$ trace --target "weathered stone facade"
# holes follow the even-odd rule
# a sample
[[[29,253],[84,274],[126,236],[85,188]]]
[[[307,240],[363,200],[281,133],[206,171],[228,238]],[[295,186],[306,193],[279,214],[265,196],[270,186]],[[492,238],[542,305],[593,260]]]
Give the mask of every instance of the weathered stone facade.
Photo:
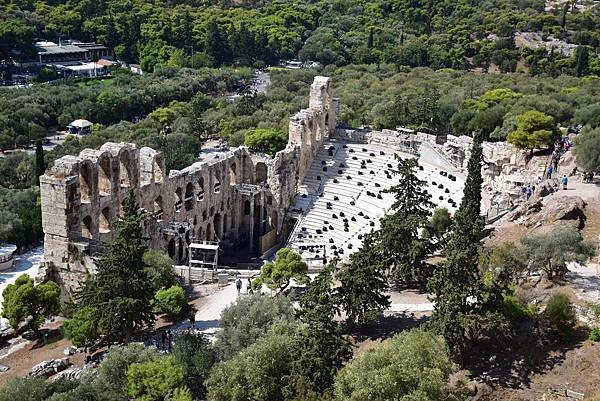
[[[162,155],[153,149],[126,143],[106,143],[99,150],[85,149],[77,156],[62,156],[40,179],[45,247],[43,274],[59,283],[66,300],[95,269],[91,256],[102,243],[115,235],[114,224],[122,210],[122,203],[132,189],[139,206],[154,216],[145,228],[152,248],[165,250],[173,259],[175,264],[185,264],[187,257],[187,245],[193,241],[219,241],[224,249],[246,249],[249,255],[263,252],[279,243],[287,235],[285,217],[300,182],[323,141],[335,129],[339,102],[332,97],[331,80],[326,77],[316,77],[311,87],[309,108],[302,110],[290,119],[288,146],[271,158],[252,153],[247,147],[203,151],[198,161],[181,171],[171,170],[167,176]]]

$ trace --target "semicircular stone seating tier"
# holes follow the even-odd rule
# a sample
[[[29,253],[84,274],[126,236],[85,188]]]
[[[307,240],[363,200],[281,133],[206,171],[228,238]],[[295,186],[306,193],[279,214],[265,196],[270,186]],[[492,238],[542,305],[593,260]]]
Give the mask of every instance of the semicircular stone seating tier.
[[[393,172],[397,167],[396,155],[404,158],[413,156],[380,145],[355,143],[331,139],[323,143],[305,176],[290,210],[300,216],[289,238],[287,246],[299,252],[304,260],[312,267],[319,267],[336,257],[345,262],[351,254],[360,248],[364,235],[379,228],[381,218],[390,211],[394,200],[394,195],[385,191],[400,181]],[[416,175],[427,183],[427,190],[432,196],[431,200],[438,207],[446,207],[452,214],[460,204],[464,182],[463,178],[453,173],[442,170],[435,166],[420,163]]]

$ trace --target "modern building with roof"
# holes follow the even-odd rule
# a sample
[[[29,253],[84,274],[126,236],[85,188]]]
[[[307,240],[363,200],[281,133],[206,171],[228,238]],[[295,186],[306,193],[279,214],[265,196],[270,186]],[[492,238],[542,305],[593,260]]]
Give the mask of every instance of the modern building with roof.
[[[80,42],[68,40],[57,43],[48,41],[35,42],[35,46],[37,53],[37,63],[42,64],[53,64],[58,63],[62,64],[70,62],[87,62],[96,59],[111,59],[110,50],[105,46],[101,44]]]

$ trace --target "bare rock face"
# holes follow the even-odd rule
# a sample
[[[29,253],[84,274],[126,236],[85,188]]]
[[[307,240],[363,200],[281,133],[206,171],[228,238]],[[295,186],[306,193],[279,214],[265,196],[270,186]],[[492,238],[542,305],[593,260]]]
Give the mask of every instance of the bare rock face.
[[[536,186],[528,202],[535,202],[559,190],[559,179],[550,179],[542,182]]]
[[[550,226],[558,222],[570,222],[580,229],[584,226],[586,220],[585,211],[586,202],[579,196],[567,196],[553,199],[543,203],[540,197],[536,200],[532,198],[530,200],[514,211],[508,217],[509,220],[530,227]]]

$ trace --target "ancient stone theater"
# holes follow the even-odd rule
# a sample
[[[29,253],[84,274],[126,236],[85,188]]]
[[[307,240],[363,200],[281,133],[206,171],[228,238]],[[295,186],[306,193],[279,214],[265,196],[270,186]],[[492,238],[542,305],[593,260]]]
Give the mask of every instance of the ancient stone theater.
[[[139,204],[151,217],[144,228],[150,247],[166,251],[175,265],[189,265],[194,244],[217,244],[217,254],[235,254],[248,259],[269,254],[280,246],[287,246],[299,252],[311,268],[319,268],[333,258],[344,260],[359,248],[364,234],[379,227],[379,220],[393,205],[393,196],[384,190],[398,183],[393,173],[397,157],[411,157],[428,146],[435,155],[435,139],[418,134],[385,130],[381,132],[336,129],[339,101],[332,96],[331,78],[317,76],[311,86],[309,107],[295,114],[289,121],[289,137],[287,147],[271,158],[244,147],[204,149],[195,163],[180,171],[172,170],[167,173],[161,152],[127,143],[106,143],[97,150],[85,149],[77,156],[62,156],[40,179],[45,249],[42,275],[59,283],[66,300],[95,269],[92,256],[115,235],[114,223],[122,212],[122,205],[131,190]],[[460,201],[464,179],[459,168],[421,156],[418,175],[427,182],[434,201],[452,211]]]

